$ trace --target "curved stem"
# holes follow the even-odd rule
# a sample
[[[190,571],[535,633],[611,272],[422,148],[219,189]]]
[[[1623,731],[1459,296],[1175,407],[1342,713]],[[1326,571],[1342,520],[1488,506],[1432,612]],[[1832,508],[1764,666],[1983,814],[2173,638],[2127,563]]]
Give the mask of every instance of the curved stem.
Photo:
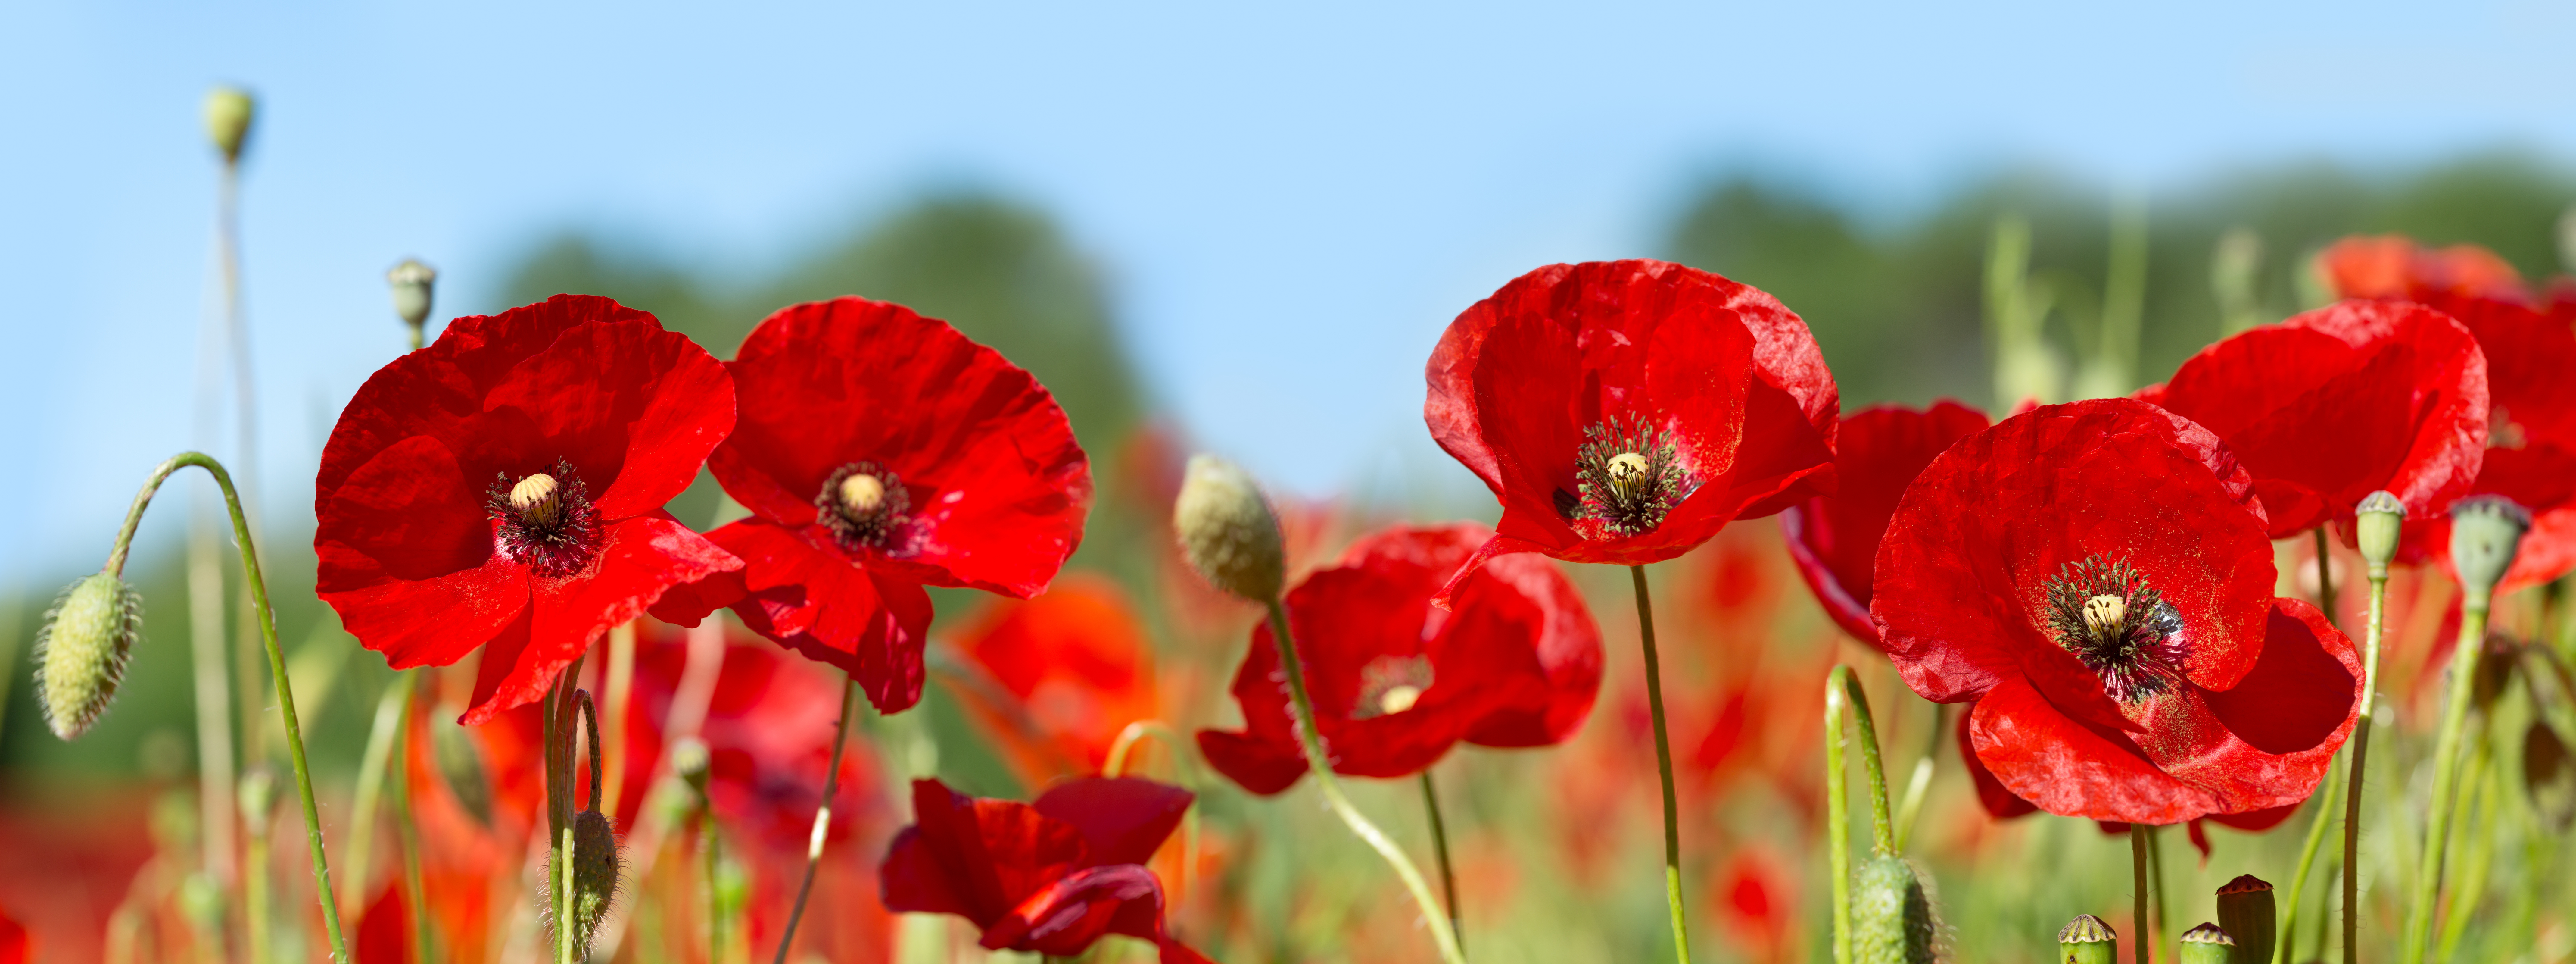
[[[2133,937],[2135,944],[2133,959],[2138,964],[2151,964],[2151,947],[2155,944],[2150,932],[2148,869],[2149,862],[2147,828],[2145,824],[2131,823],[2130,830],[2133,871]]]
[[[1431,831],[1450,923],[1463,951],[1463,929],[1457,892],[1443,816],[1430,770],[1427,766],[1418,776]]]
[[[584,726],[584,732],[587,739],[590,783],[590,792],[584,809],[599,812],[605,789],[604,784],[603,751],[596,705],[588,690],[575,690],[575,705]]]
[[[2384,631],[2387,575],[2384,564],[2371,566],[2369,591],[2362,702],[2352,736],[2344,804],[2342,908],[2342,947],[2344,964],[2359,964],[2357,897],[2357,857],[2362,799],[2369,743],[2377,698],[2377,669]]]
[[[1638,613],[1645,675],[1661,788],[1664,826],[1665,882],[1676,953],[1679,964],[1690,964],[1690,954],[1680,875],[1679,819],[1676,789],[1660,680],[1660,665],[1653,625],[1649,588],[1642,565],[1631,565],[1630,569]]]
[[[1114,778],[1124,775],[1134,746],[1149,734],[1163,742],[1171,755],[1175,779],[1182,787],[1196,793],[1199,783],[1196,766],[1190,763],[1184,744],[1173,729],[1159,720],[1137,720],[1126,725],[1115,740],[1104,764],[1102,776]],[[1184,812],[1182,864],[1177,887],[1170,899],[1169,904],[1178,905],[1185,895],[1192,894],[1200,857],[1200,819],[1196,799]]]
[[[2323,785],[2285,901],[2281,903],[2282,920],[2277,932],[2276,945],[2272,960],[2285,964],[2290,960],[2305,889],[2338,799],[2339,787],[2329,778]],[[2350,866],[2348,850],[2346,866]]]
[[[858,687],[856,677],[847,677],[845,683],[841,708],[824,783],[810,838],[806,865],[786,927],[780,938],[774,960],[779,964],[785,964],[790,947],[808,902],[820,859],[826,843],[839,773],[851,722],[856,710]]]
[[[2449,827],[2460,766],[2460,746],[2484,643],[2488,609],[2486,598],[2464,599],[2460,632],[2451,661],[2450,687],[2434,753],[2435,768],[2421,861],[2416,870],[2414,893],[2406,922],[2403,950],[2405,964],[2421,964],[2427,952],[2433,911],[2440,892]]]
[[[1402,850],[1348,801],[1332,768],[1320,736],[1301,663],[1283,606],[1276,599],[1267,602],[1270,624],[1283,672],[1289,686],[1299,737],[1310,768],[1328,805],[1346,825],[1388,862],[1416,902],[1443,960],[1451,964],[1464,964],[1465,959],[1447,919],[1418,869]]]
[[[1905,851],[1935,773],[1937,760],[1949,727],[1949,704],[1934,702],[1935,716],[1923,755],[1918,760],[1912,772],[1895,816],[1895,852],[1900,854]]]

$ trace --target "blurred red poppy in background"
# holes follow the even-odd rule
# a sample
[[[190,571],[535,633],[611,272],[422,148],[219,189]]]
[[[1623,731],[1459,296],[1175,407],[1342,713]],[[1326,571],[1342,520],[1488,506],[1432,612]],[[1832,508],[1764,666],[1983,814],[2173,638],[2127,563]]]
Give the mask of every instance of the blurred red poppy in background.
[[[672,519],[661,507],[693,482],[701,463],[734,424],[734,391],[721,365],[686,337],[663,329],[653,316],[598,297],[563,295],[501,314],[454,319],[435,342],[377,370],[346,406],[324,449],[316,482],[317,593],[337,611],[346,630],[397,668],[451,664],[479,648],[485,650],[467,721],[480,724],[498,711],[535,701],[608,628],[641,615],[673,586],[742,567],[735,557]]]
[[[761,322],[728,366],[741,397],[741,418],[735,432],[708,462],[715,477],[752,515],[708,534],[747,563],[743,571],[714,578],[685,594],[697,613],[728,605],[757,633],[854,676],[880,712],[899,712],[918,702],[924,677],[923,647],[932,609],[923,585],[971,587],[1024,599],[1042,592],[1080,541],[1092,486],[1088,462],[1056,400],[1026,372],[942,322],[894,304],[847,298],[789,306]]]
[[[1826,612],[1853,637],[1876,646],[1879,634],[1869,615],[1873,569],[1880,539],[1901,495],[1922,469],[1957,440],[1992,424],[1984,412],[1944,399],[1923,410],[1891,405],[1870,407],[1840,420],[1835,461],[1836,493],[1811,497],[1785,510],[1780,517],[1790,557]]]
[[[1338,773],[1382,778],[1412,775],[1430,766],[1460,740],[1499,748],[1555,744],[1570,736],[1588,714],[1599,687],[1602,653],[1598,628],[1572,584],[1546,559],[1528,556],[1502,556],[1456,581],[1449,610],[1432,605],[1432,597],[1492,536],[1481,525],[1458,523],[1440,527],[1384,529],[1353,544],[1337,566],[1314,573],[1287,594],[1285,607],[1303,660],[1320,735]],[[1266,622],[1254,626],[1251,647],[1231,687],[1246,723],[1242,731],[1200,730],[1197,742],[1211,765],[1255,794],[1284,791],[1306,772],[1273,637]]]
[[[2276,573],[2253,480],[2212,433],[2163,409],[2124,398],[2042,407],[1964,439],[1930,464],[1899,505],[1881,547],[1873,614],[1884,629],[1884,647],[1909,685],[1928,700],[1975,703],[1968,725],[1974,754],[2005,789],[2055,814],[2158,824],[2292,804],[2310,794],[2356,718],[2361,680],[2351,643],[2306,602],[2271,596]]]
[[[2164,407],[2214,432],[2250,473],[2273,539],[2296,535],[2332,521],[2349,523],[2359,500],[2373,491],[2391,491],[2416,518],[2439,513],[2465,492],[2478,472],[2487,439],[2488,362],[2467,330],[2442,312],[2404,303],[2347,301],[2238,334],[2204,349],[2182,364],[2169,382],[2141,390],[2135,397]]]
[[[2465,494],[2501,494],[2532,510],[2534,522],[2498,592],[2550,582],[2576,568],[2576,380],[2568,376],[2576,370],[2576,306],[2552,305],[2545,312],[2510,265],[2481,247],[2462,245],[2437,250],[2422,248],[2402,236],[2346,238],[2325,250],[2320,259],[2343,296],[2411,300],[2444,311],[2462,323],[2481,345],[2487,364],[2490,406],[2485,452],[2480,470]],[[2404,547],[2411,558],[2446,555],[2450,538],[2447,512],[2410,514]]]
[[[1028,783],[1042,785],[1055,776],[1099,772],[1120,734],[1129,724],[1158,716],[1151,646],[1133,606],[1115,582],[1095,574],[1071,574],[1032,600],[995,602],[961,633],[959,647],[996,693],[976,685],[963,694],[1000,747],[1015,756]]]
[[[891,911],[958,914],[982,929],[981,946],[1067,957],[1082,954],[1103,936],[1115,933],[1156,942],[1163,964],[1198,964],[1207,960],[1171,936],[1165,927],[1163,887],[1145,865],[1179,824],[1194,797],[1186,790],[1136,778],[1081,778],[1058,785],[1032,803],[965,797],[934,778],[913,781],[915,823],[896,835],[882,867],[884,902]]]
[[[1547,266],[1515,279],[1450,323],[1427,365],[1425,417],[1435,441],[1484,481],[1504,506],[1498,533],[1470,562],[1508,553],[1538,552],[1569,561],[1638,565],[1673,558],[1706,541],[1729,521],[1773,513],[1805,496],[1831,492],[1838,397],[1832,377],[1805,323],[1768,294],[1713,274],[1666,262],[1636,260]]]

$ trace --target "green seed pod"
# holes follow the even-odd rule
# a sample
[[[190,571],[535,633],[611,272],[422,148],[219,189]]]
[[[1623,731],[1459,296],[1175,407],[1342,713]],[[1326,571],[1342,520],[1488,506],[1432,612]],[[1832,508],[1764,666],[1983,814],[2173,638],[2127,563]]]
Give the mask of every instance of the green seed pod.
[[[432,309],[436,271],[417,260],[407,259],[388,271],[387,278],[396,312],[405,323],[414,328],[423,326]]]
[[[2453,566],[2464,593],[2463,607],[2482,611],[2489,606],[2492,590],[2511,567],[2517,555],[2520,539],[2532,523],[2529,512],[2511,499],[2493,495],[2479,495],[2461,499],[2450,508],[2453,521],[2450,550]]]
[[[226,85],[210,91],[204,103],[204,119],[208,135],[228,163],[237,162],[244,148],[255,113],[255,102],[248,92]]]
[[[2372,578],[2384,578],[2398,548],[2405,511],[2404,505],[2392,494],[2383,490],[2370,493],[2357,506],[2356,541]]]
[[[2230,881],[2216,891],[2216,906],[2220,926],[2227,934],[2241,936],[2235,943],[2236,951],[2231,959],[2241,964],[2264,964],[2270,959],[2276,936],[2277,914],[2274,890],[2271,884],[2247,873]]]
[[[1852,890],[1853,954],[1858,964],[1929,964],[1937,959],[1934,944],[1940,930],[1931,900],[1920,874],[1910,862],[1890,855],[1873,855],[1863,859],[1855,869]]]
[[[616,836],[609,820],[597,810],[584,810],[577,815],[574,823],[573,868],[573,906],[576,950],[579,959],[588,959],[591,941],[609,914],[618,896],[623,862]]]
[[[1283,539],[1275,513],[1253,478],[1237,466],[1213,456],[1200,453],[1188,461],[1184,483],[1174,505],[1174,527],[1187,560],[1208,582],[1220,589],[1252,601],[1266,603],[1278,599],[1284,583]]]
[[[2179,964],[2230,964],[2235,958],[2238,948],[2237,942],[2217,924],[2204,922],[2183,934],[2180,939]]]
[[[46,615],[35,641],[37,695],[50,729],[64,741],[79,738],[103,714],[116,693],[140,635],[142,617],[140,595],[114,575],[103,571],[72,583]]]
[[[2117,935],[2107,922],[2094,915],[2084,914],[2074,918],[2058,933],[2059,957],[2063,964],[2116,964],[2118,955]]]

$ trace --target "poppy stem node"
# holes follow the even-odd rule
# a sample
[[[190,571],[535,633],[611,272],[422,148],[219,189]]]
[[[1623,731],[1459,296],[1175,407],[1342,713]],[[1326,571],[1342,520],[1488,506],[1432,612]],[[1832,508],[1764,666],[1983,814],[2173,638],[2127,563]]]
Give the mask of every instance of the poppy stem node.
[[[2108,923],[2095,915],[2085,914],[2076,916],[2058,932],[2059,958],[2066,964],[2117,964],[2117,934]]]

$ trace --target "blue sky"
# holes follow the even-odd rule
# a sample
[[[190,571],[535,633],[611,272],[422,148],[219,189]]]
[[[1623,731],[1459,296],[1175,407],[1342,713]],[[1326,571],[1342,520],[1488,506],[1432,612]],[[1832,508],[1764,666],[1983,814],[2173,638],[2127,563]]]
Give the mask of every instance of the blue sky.
[[[200,97],[216,81],[256,88],[265,110],[246,179],[247,289],[262,413],[260,473],[274,517],[309,514],[311,463],[345,396],[401,347],[380,274],[407,254],[443,269],[441,315],[490,311],[498,274],[540,234],[578,224],[712,269],[761,270],[927,187],[973,182],[1046,206],[1109,272],[1129,341],[1161,400],[1200,439],[1294,490],[1465,482],[1420,428],[1420,364],[1447,318],[1514,275],[1545,262],[1651,254],[1679,199],[1713,169],[1752,163],[1882,204],[1915,202],[1994,164],[2034,162],[2149,190],[2234,165],[2314,156],[2392,166],[2500,144],[2575,157],[2576,7],[2538,3],[1780,4],[723,4],[150,4],[8,0],[0,11],[0,389],[0,586],[92,566],[148,466],[189,444],[209,257],[213,164],[196,119]]]

